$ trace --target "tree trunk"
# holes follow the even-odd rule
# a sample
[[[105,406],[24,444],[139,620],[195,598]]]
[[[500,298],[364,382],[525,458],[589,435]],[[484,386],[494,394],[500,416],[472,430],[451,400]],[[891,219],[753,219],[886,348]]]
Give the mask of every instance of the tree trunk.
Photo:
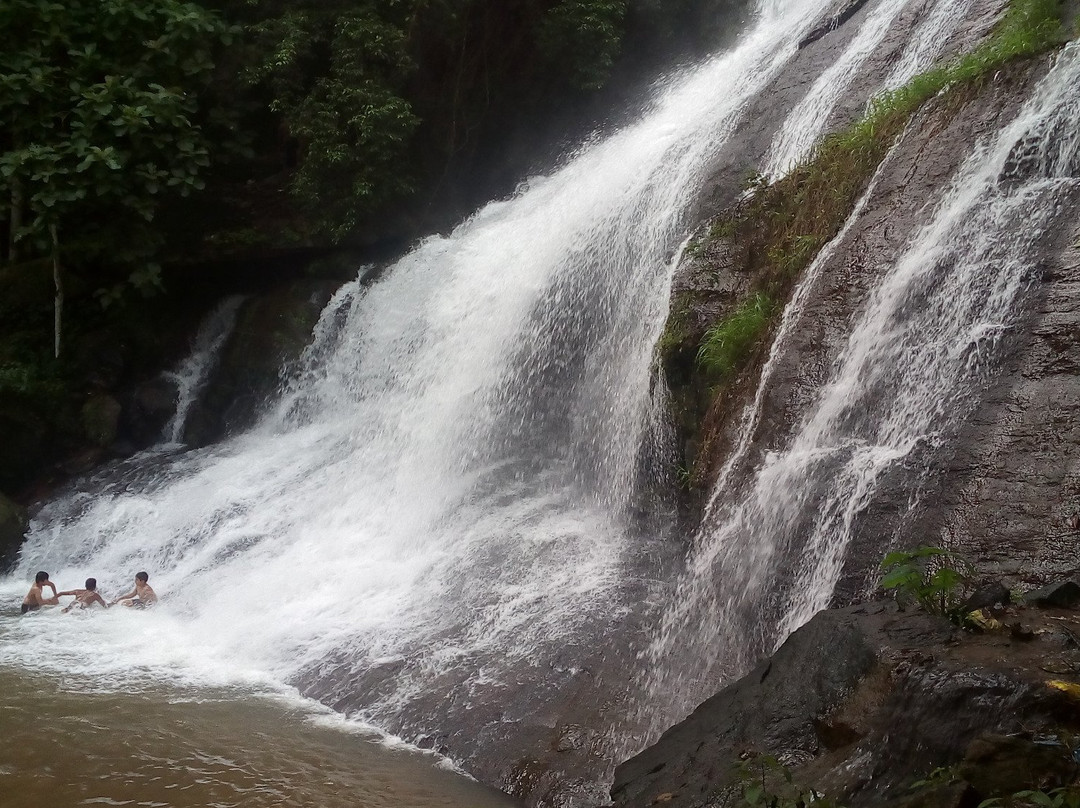
[[[21,183],[16,179],[13,185],[11,195],[11,204],[9,224],[8,261],[14,264],[18,259],[18,246],[16,240],[17,235],[22,226],[23,193]]]
[[[54,305],[54,357],[59,359],[61,342],[62,315],[64,296],[60,268],[59,244],[56,223],[50,223],[49,228],[52,244],[53,277],[55,290]]]

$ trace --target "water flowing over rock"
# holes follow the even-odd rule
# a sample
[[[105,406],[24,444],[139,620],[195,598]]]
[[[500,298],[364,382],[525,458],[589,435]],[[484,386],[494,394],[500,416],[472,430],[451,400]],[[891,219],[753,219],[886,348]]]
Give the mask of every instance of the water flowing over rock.
[[[687,711],[719,680],[745,670],[833,598],[838,589],[857,595],[908,519],[914,522],[939,479],[934,474],[1009,346],[1007,339],[1031,303],[1041,261],[1061,243],[1061,224],[1076,204],[1080,187],[1071,176],[1072,148],[1055,135],[1059,124],[1077,114],[1072,78],[1080,61],[1071,47],[1022,105],[1039,66],[1015,72],[959,111],[941,108],[917,119],[882,167],[858,218],[806,273],[742,420],[728,426],[739,433],[724,444],[730,447],[682,581],[651,654],[659,661],[678,649],[698,649],[694,657],[713,661],[684,674],[658,667],[657,693],[677,693]],[[1027,183],[1016,184],[1005,177],[1018,143],[1027,143],[1038,166]],[[1042,531],[1026,536],[1038,555],[1053,556]],[[926,532],[912,531],[909,542],[926,543]],[[973,144],[967,156],[954,148],[957,141]]]
[[[47,567],[59,579],[96,574],[104,591],[127,584],[131,570],[148,569],[163,600],[136,649],[111,617],[86,622],[54,664],[35,638],[4,652],[4,664],[97,666],[108,647],[110,686],[123,676],[297,691],[346,715],[447,755],[474,775],[536,805],[581,806],[602,802],[616,764],[762,658],[833,598],[857,594],[883,550],[918,530],[947,530],[993,516],[961,508],[980,481],[964,477],[987,434],[1025,438],[999,407],[1019,385],[1074,403],[1074,272],[1062,223],[1075,211],[1080,58],[1069,47],[1054,62],[1008,67],[962,104],[935,103],[919,114],[880,169],[839,235],[804,272],[762,367],[736,384],[710,457],[718,476],[693,540],[681,537],[668,395],[655,358],[673,290],[708,289],[697,328],[749,289],[746,278],[676,274],[683,249],[701,216],[738,200],[749,169],[781,177],[822,135],[857,118],[873,95],[979,39],[1002,6],[990,0],[869,0],[827,36],[806,41],[817,22],[838,12],[828,0],[768,0],[733,48],[663,81],[636,122],[571,154],[560,167],[478,211],[449,234],[428,237],[375,277],[359,276],[338,289],[312,282],[223,308],[210,338],[176,374],[181,404],[161,446],[97,472],[37,509],[15,575]],[[791,665],[732,686],[747,737],[818,736],[812,724],[757,710],[762,691],[820,714],[876,669],[881,644],[822,617],[783,647]],[[1034,496],[1062,482],[1032,467],[1021,482]],[[1047,373],[1033,381],[1023,360],[1007,382],[994,374],[1029,353]],[[798,671],[822,665],[817,688],[803,690]],[[1015,536],[1049,557],[1043,535]],[[1033,342],[1017,333],[1037,319]],[[844,652],[821,660],[821,643]],[[968,542],[989,554],[985,534]],[[1040,314],[1036,300],[1061,300]]]

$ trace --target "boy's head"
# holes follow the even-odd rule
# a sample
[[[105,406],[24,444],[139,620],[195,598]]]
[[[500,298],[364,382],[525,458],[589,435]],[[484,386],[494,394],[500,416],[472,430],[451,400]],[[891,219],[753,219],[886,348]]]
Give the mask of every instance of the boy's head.
[[[44,571],[40,571],[36,573],[35,580],[38,585],[49,580],[49,574]]]
[[[96,591],[96,579],[91,577],[85,580],[85,589],[92,591]]]
[[[148,573],[144,571],[137,572],[135,577],[137,581],[141,581],[143,583],[148,583]]]

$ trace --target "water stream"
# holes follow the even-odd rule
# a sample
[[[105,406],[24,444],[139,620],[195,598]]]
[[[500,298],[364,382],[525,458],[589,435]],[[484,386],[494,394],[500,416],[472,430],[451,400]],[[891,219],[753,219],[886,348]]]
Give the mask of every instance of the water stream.
[[[531,179],[513,198],[489,204],[448,235],[425,239],[373,283],[346,283],[326,307],[300,366],[252,430],[213,447],[183,452],[153,452],[98,472],[41,508],[13,575],[0,581],[0,599],[14,604],[38,568],[67,588],[93,574],[108,597],[128,588],[134,571],[147,569],[163,603],[142,615],[118,608],[89,619],[0,617],[0,672],[79,677],[106,694],[230,688],[313,697],[339,713],[426,746],[443,747],[468,767],[551,749],[584,750],[568,792],[586,802],[602,799],[612,765],[644,739],[641,704],[655,703],[643,667],[668,666],[693,678],[686,700],[782,636],[829,599],[852,520],[873,492],[876,475],[946,427],[981,372],[1029,277],[1026,252],[1053,214],[1055,195],[1073,187],[1060,168],[1076,156],[1062,145],[1054,160],[1035,150],[1015,180],[998,179],[1015,142],[1034,143],[1076,111],[1076,59],[1070,52],[1014,126],[976,152],[904,259],[888,270],[827,385],[786,450],[767,456],[740,502],[714,507],[674,594],[667,579],[682,560],[665,486],[663,388],[654,381],[653,353],[666,316],[671,275],[696,196],[747,104],[791,59],[800,36],[826,11],[827,0],[769,0],[736,46],[660,87],[637,123],[581,149],[550,175]],[[883,0],[848,61],[853,64],[905,2]],[[836,97],[822,105],[799,126],[823,127]],[[999,239],[1023,211],[1024,238]],[[777,573],[791,555],[808,560],[785,579]],[[665,636],[640,655],[665,610]]]
[[[467,763],[486,746],[495,761],[566,743],[567,722],[589,727],[578,789],[598,800],[611,765],[641,739],[628,724],[641,645],[665,566],[673,557],[671,508],[649,494],[664,471],[660,389],[653,384],[653,349],[665,319],[673,258],[686,236],[695,193],[748,101],[783,67],[826,0],[770,1],[736,48],[668,81],[637,123],[582,149],[551,175],[532,179],[511,199],[489,204],[447,236],[426,238],[373,284],[347,283],[327,305],[302,365],[256,427],[215,447],[171,455],[153,454],[101,471],[37,513],[14,575],[0,589],[13,599],[36,569],[46,569],[66,588],[93,574],[107,596],[128,587],[134,571],[147,569],[163,608],[144,615],[136,638],[127,615],[106,613],[91,621],[24,621],[3,628],[0,667],[79,672],[122,690],[135,676],[174,686],[293,686],[352,717],[419,743],[446,747]]]
[[[689,710],[723,678],[742,671],[829,603],[859,520],[886,474],[907,467],[909,495],[915,500],[927,454],[943,443],[974,404],[974,396],[993,370],[999,344],[1024,309],[1025,294],[1039,274],[1038,251],[1049,228],[1076,202],[1080,189],[1080,139],[1073,124],[1080,112],[1080,47],[1070,46],[1010,124],[976,144],[939,201],[927,226],[912,234],[898,261],[873,269],[879,276],[867,303],[854,319],[847,342],[786,444],[752,461],[747,431],[756,428],[757,411],[746,414],[738,454],[727,461],[750,475],[747,483],[722,473],[683,577],[651,653],[658,660],[676,648],[701,658],[691,671],[669,671],[663,685],[683,699],[683,711]],[[783,354],[785,328],[772,355]],[[765,366],[763,385],[767,384],[771,363]],[[803,286],[816,278],[813,266]]]
[[[220,351],[233,329],[238,309],[243,301],[243,297],[235,296],[224,300],[214,309],[201,325],[193,343],[191,354],[173,370],[165,373],[164,377],[175,385],[177,393],[175,412],[162,430],[162,442],[169,444],[182,444],[184,431],[191,408],[196,401],[217,363]]]

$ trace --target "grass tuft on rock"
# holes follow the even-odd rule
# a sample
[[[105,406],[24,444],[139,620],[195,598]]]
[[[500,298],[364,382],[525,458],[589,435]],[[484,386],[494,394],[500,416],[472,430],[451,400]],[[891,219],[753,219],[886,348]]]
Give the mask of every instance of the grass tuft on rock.
[[[730,374],[741,365],[768,326],[775,307],[775,301],[765,293],[759,292],[746,301],[733,313],[713,326],[705,335],[697,355],[698,365],[709,375],[722,378]]]

